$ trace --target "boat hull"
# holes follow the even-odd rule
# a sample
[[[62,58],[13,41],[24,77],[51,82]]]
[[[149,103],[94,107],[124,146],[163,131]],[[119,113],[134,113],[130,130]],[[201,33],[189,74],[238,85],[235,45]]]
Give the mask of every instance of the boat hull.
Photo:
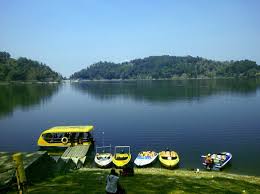
[[[147,156],[143,155],[148,152],[142,152],[140,153],[139,153],[137,157],[134,161],[135,165],[139,167],[142,167],[147,166],[151,164],[157,159],[158,155],[159,154],[155,152],[151,152],[152,154]]]
[[[112,161],[115,166],[119,168],[121,168],[128,164],[130,162],[131,158],[131,154],[116,154],[115,156],[114,154]]]
[[[104,153],[100,154],[96,154],[95,158],[94,160],[97,166],[101,168],[105,168],[110,166],[112,163],[112,158],[113,158],[111,153]]]
[[[159,153],[159,160],[162,165],[167,168],[174,168],[178,167],[179,161],[179,157],[177,153],[173,151],[171,151],[172,155],[169,155],[169,156],[165,154],[166,152],[167,151],[163,151]]]
[[[211,155],[211,159],[212,158],[214,162],[211,169],[216,170],[220,170],[224,168],[231,160],[232,158],[232,154],[228,152],[219,152],[221,153],[213,154]],[[206,167],[207,167],[207,165],[204,161],[202,164]],[[206,158],[206,156],[202,156],[202,158]]]

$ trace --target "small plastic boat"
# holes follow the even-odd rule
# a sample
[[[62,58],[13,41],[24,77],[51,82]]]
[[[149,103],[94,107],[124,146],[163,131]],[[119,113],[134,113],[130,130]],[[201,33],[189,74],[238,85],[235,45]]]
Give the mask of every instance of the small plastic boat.
[[[115,146],[115,150],[113,158],[113,160],[112,160],[115,166],[120,168],[126,165],[130,162],[131,159],[130,146]]]
[[[142,167],[150,164],[155,161],[155,160],[158,156],[158,153],[157,153],[153,151],[143,151],[139,153],[137,157],[134,161],[134,162],[136,165],[137,166]]]
[[[228,163],[229,163],[232,158],[232,154],[228,152],[219,152],[221,153],[214,154],[210,154],[210,156],[213,162],[211,166],[206,164],[205,159],[207,156],[205,155],[200,156],[203,158],[204,158],[203,163],[204,166],[208,169],[219,170],[223,168]]]
[[[111,151],[111,145],[109,146],[96,147],[96,151],[95,158],[94,160],[98,167],[104,168],[110,166],[111,162],[112,164],[112,159],[113,157]]]
[[[165,151],[161,151],[159,154],[159,160],[163,166],[167,167],[168,168],[172,168],[177,166],[179,162],[179,158],[178,154],[174,151],[167,150]]]

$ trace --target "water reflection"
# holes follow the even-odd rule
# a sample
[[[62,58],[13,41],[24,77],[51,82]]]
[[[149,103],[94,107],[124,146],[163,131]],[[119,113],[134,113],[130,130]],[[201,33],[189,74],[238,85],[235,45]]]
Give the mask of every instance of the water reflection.
[[[58,92],[60,85],[56,84],[9,84],[7,85],[0,85],[0,117],[2,117],[11,114],[15,109],[19,107],[23,109],[26,109],[34,105],[40,104],[40,103],[48,101],[51,96]]]
[[[167,102],[179,100],[198,100],[202,97],[205,97],[217,94],[226,93],[234,93],[237,95],[255,95],[257,90],[260,86],[260,80],[245,80],[223,79],[217,80],[184,80],[162,81],[154,81],[150,80],[144,81],[115,81],[97,82],[93,81],[85,82],[73,83],[72,87],[82,92],[83,93],[87,93],[96,99],[103,100],[110,100],[117,97],[126,97],[131,98],[137,101],[143,100],[153,102]]]

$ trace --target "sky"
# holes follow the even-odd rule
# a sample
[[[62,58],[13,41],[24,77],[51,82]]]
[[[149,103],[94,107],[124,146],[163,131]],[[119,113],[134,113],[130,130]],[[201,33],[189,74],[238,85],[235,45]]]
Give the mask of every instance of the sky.
[[[101,61],[123,62],[138,58],[157,55],[198,56],[216,60],[237,60],[248,59],[253,60],[260,64],[260,0],[254,0],[169,0],[52,0],[0,0],[0,51],[8,51],[14,58],[25,57],[42,62],[64,76],[68,76],[96,62]]]

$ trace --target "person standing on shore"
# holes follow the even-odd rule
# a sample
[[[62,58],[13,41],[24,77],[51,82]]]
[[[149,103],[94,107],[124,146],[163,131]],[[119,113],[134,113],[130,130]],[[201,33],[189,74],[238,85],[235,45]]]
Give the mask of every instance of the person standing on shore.
[[[207,154],[205,161],[206,167],[206,168],[211,170],[213,167],[214,160],[211,158],[211,154]]]

